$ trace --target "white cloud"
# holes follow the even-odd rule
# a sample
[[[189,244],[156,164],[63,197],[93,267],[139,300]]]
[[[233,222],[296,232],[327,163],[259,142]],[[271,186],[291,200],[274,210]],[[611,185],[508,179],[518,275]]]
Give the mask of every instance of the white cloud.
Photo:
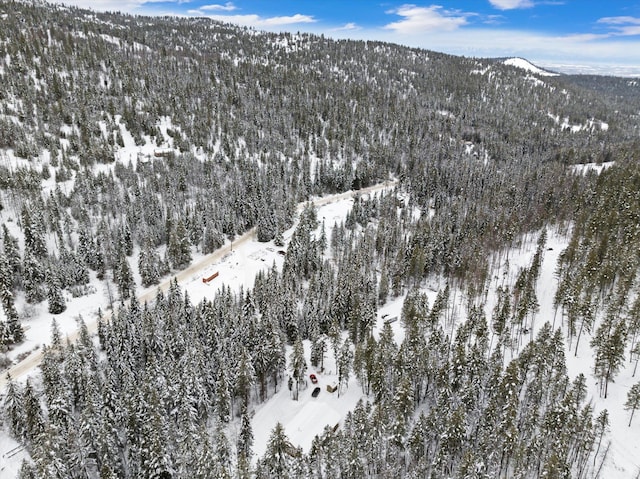
[[[627,24],[640,25],[640,18],[633,17],[629,16],[619,16],[615,17],[605,17],[598,19],[597,23],[609,24],[614,25],[625,25]]]
[[[640,26],[627,26],[622,28],[618,31],[620,35],[629,36],[636,36],[640,35]]]
[[[237,8],[232,2],[228,2],[223,5],[219,4],[213,4],[200,6],[198,10],[200,10],[204,12],[213,11],[233,11],[237,9]]]
[[[403,5],[397,9],[386,12],[403,17],[400,21],[389,23],[383,28],[403,34],[412,34],[436,31],[450,31],[455,30],[467,23],[467,14],[443,10],[441,6],[433,5],[426,7],[421,7],[414,5]]]
[[[640,41],[627,37],[613,37],[605,35],[571,35],[559,36],[520,30],[475,28],[467,27],[451,31],[419,32],[408,34],[392,30],[383,30],[372,28],[365,28],[355,31],[335,31],[328,34],[336,38],[349,38],[361,40],[375,40],[391,42],[456,55],[484,58],[489,57],[522,57],[541,67],[546,67],[560,71],[572,71],[597,72],[601,74],[619,74],[640,76]],[[315,29],[315,33],[328,33]]]
[[[498,25],[503,24],[507,21],[503,15],[486,15],[483,20],[483,23],[487,25]]]
[[[344,26],[334,28],[332,31],[337,31],[335,32],[342,31],[351,31],[360,30],[361,28],[356,24],[352,22],[350,22],[343,25]]]
[[[270,28],[278,26],[297,24],[312,23],[316,22],[313,16],[298,14],[287,16],[263,17],[256,14],[245,14],[243,15],[205,15],[209,18],[223,22],[259,28]]]
[[[612,37],[608,34],[582,33],[580,34],[569,34],[564,36],[563,38],[565,41],[578,42],[590,42],[599,40],[603,40]]]
[[[640,35],[640,18],[627,16],[620,16],[616,17],[604,17],[598,20],[597,23],[609,26],[611,30],[609,33],[610,36],[635,36]]]
[[[62,3],[68,5],[96,11],[106,11],[130,13],[142,13],[142,9],[155,3],[172,3],[178,5],[188,3],[189,0],[58,0]]]
[[[90,9],[98,11],[115,11],[130,12],[142,6],[145,2],[144,0],[132,0],[120,1],[120,2],[112,0],[63,0],[63,4],[75,6],[86,9]]]
[[[534,6],[533,0],[489,0],[492,6],[498,9],[503,10],[519,9],[524,8],[529,8]]]

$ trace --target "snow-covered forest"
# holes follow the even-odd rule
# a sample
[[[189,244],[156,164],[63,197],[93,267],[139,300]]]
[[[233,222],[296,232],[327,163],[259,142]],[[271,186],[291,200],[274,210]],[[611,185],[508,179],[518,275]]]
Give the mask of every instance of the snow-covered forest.
[[[640,355],[640,81],[628,79],[544,74],[517,62],[457,57],[379,42],[335,41],[320,36],[263,33],[203,19],[134,17],[21,1],[0,3],[0,369],[0,476],[22,478],[477,478],[638,477],[640,381],[635,372]]]

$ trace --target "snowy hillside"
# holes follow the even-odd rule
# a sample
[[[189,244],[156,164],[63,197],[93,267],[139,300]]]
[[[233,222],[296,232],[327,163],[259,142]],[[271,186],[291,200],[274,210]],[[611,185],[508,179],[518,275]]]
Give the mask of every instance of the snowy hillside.
[[[352,378],[341,395],[326,392],[326,386],[337,384],[336,364],[329,353],[322,371],[318,368],[308,370],[318,375],[321,392],[317,399],[310,395],[314,385],[306,378],[300,401],[293,401],[290,392],[284,386],[265,403],[257,407],[252,422],[255,445],[255,453],[258,457],[265,454],[270,434],[277,423],[281,423],[293,447],[300,447],[308,455],[315,435],[321,435],[326,427],[343,424],[348,413],[354,410],[358,401],[371,399],[362,392],[362,386],[356,378]],[[257,273],[266,270],[274,263],[280,269],[283,263],[283,257],[275,245],[259,243],[250,238],[238,242],[233,251],[227,246],[211,260],[194,262],[200,267],[181,277],[180,286],[194,302],[202,301],[224,287],[230,287],[237,291],[241,288],[250,288]],[[592,402],[596,413],[606,409],[610,412],[610,427],[603,440],[602,450],[594,459],[594,466],[606,477],[621,477],[638,470],[637,456],[640,452],[640,436],[637,429],[628,428],[629,416],[623,409],[626,392],[633,383],[634,362],[621,373],[621,380],[613,385],[606,401],[599,395],[597,381],[587,380],[587,400]],[[529,339],[536,335],[544,322],[553,322],[558,315],[553,304],[557,283],[554,272],[559,256],[568,243],[566,237],[553,233],[548,240],[541,265],[540,277],[536,287],[536,295],[540,299],[539,310],[531,322],[526,337],[508,354],[513,358],[524,348]],[[508,254],[509,260],[494,272],[494,284],[513,287],[519,272],[530,264],[535,252],[535,243],[525,243]],[[404,301],[403,297],[389,302],[378,311],[374,333],[378,338],[388,318],[395,318],[391,324],[396,342],[402,343],[405,332],[400,320]],[[568,341],[566,352],[569,378],[575,378],[580,374],[590,377],[591,360],[588,338],[584,338],[579,352],[575,355]],[[25,453],[14,441],[4,438],[0,443],[3,452],[12,457],[4,457],[0,469],[13,478]],[[344,221],[353,204],[353,200],[335,199],[331,203],[318,209],[318,217],[330,223]],[[447,306],[458,327],[465,319],[465,307],[464,292],[459,292],[458,300]],[[499,299],[490,293],[486,303],[486,314],[491,314]],[[234,422],[229,427],[228,436],[233,440],[239,433],[240,424]],[[424,289],[431,305],[436,301],[437,292],[431,286]],[[211,282],[206,283],[201,279],[209,277],[213,271],[220,274]],[[293,229],[284,233],[285,248],[293,233]],[[305,342],[305,356],[310,359],[310,343]],[[87,310],[95,311],[95,305]]]
[[[635,372],[640,353],[640,169],[637,125],[640,91],[629,79],[556,77],[521,59],[496,60],[458,57],[381,42],[331,40],[318,35],[261,33],[201,18],[137,17],[25,2],[5,2],[0,4],[0,405],[0,477],[27,479],[53,477],[262,478],[511,477],[634,477],[638,474],[640,386]]]
[[[544,70],[534,65],[525,59],[517,57],[513,57],[515,58],[510,58],[503,61],[504,64],[516,67],[524,70],[529,72],[537,74],[541,76],[557,76],[558,74]]]

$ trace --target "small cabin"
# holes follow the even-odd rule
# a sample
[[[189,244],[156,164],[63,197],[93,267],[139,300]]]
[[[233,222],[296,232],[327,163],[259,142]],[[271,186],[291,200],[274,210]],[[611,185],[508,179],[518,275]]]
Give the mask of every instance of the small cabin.
[[[154,150],[154,156],[160,158],[165,158],[169,157],[172,153],[172,149],[168,148],[158,148]]]

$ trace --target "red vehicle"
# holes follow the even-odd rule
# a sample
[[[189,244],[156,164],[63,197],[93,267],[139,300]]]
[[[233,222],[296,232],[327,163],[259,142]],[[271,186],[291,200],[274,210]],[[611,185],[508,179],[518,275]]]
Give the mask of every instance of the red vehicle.
[[[318,380],[315,374],[310,374],[310,379],[313,384],[317,384]]]

